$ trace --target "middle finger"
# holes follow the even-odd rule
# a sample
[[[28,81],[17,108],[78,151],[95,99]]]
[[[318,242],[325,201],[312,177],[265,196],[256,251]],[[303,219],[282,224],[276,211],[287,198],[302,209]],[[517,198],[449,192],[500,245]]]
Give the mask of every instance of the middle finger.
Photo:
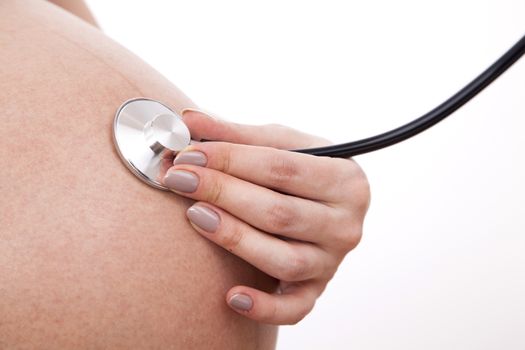
[[[173,191],[186,197],[216,205],[249,224],[267,232],[314,243],[323,243],[323,237],[317,234],[321,232],[325,232],[337,221],[336,210],[324,204],[301,198],[285,195],[234,177],[216,170],[186,164],[174,165],[168,172],[163,183]]]
[[[293,195],[314,200],[330,203],[338,203],[347,199],[351,195],[353,188],[351,180],[356,178],[360,173],[360,168],[351,160],[316,156],[266,147],[219,142],[205,142],[192,145],[176,156],[174,164],[179,164],[186,154],[199,152],[205,155],[206,167],[217,170],[262,186]]]

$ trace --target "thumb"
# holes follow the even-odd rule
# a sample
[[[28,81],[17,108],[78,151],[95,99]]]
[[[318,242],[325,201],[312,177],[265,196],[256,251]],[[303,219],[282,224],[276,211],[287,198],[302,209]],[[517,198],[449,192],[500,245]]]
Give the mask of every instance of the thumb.
[[[184,108],[181,113],[183,120],[189,129],[193,139],[198,140],[221,141],[243,144],[272,147],[280,149],[293,149],[324,146],[330,144],[328,140],[299,131],[285,126],[275,124],[259,125],[261,126],[240,124],[226,121],[210,115],[202,111],[190,108]]]

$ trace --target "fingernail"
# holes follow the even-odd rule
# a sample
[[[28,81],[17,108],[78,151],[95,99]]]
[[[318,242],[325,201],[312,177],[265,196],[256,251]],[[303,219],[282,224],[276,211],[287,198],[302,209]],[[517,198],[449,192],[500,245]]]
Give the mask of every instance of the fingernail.
[[[176,170],[174,171],[169,171],[164,178],[164,182],[165,186],[176,191],[188,193],[192,193],[198,188],[199,180],[197,176],[191,172],[180,170]]]
[[[194,205],[187,210],[187,216],[191,222],[197,226],[205,231],[212,233],[216,231],[220,221],[219,215],[212,210],[206,207],[199,205]]]
[[[187,112],[194,112],[198,113],[203,114],[205,115],[213,118],[210,113],[205,111],[201,109],[191,108],[185,108],[181,110],[180,115],[182,116]]]
[[[173,163],[174,165],[179,164],[188,164],[200,166],[206,166],[207,162],[207,158],[205,154],[201,152],[197,151],[187,151],[178,154]]]
[[[234,308],[241,311],[247,311],[251,309],[253,305],[253,303],[252,299],[248,295],[242,294],[235,294],[230,298],[229,303],[229,305]]]
[[[199,113],[211,118],[215,120],[222,120],[226,121],[227,119],[223,117],[219,116],[214,113],[201,109],[189,108],[185,108],[181,110],[180,115],[183,116],[187,112],[191,113],[192,112]]]

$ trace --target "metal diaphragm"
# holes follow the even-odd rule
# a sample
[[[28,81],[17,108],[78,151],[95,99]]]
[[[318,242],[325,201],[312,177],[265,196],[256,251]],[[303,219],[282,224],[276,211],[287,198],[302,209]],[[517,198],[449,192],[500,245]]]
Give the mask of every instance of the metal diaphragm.
[[[190,133],[180,116],[163,104],[157,101],[145,98],[134,98],[123,103],[116,113],[113,126],[113,133],[115,146],[122,160],[128,169],[140,179],[149,185],[162,190],[170,190],[161,183],[161,178],[171,165],[176,154],[190,144],[191,138]]]

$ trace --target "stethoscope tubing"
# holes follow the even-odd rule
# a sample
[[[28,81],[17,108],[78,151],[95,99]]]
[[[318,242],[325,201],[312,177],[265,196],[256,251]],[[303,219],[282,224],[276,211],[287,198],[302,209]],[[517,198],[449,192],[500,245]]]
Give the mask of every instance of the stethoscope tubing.
[[[305,153],[317,156],[325,156],[332,157],[347,158],[375,151],[398,143],[414,136],[426,130],[449,116],[469,101],[496,79],[518,60],[522,57],[525,52],[525,36],[524,36],[495,62],[467,85],[447,100],[422,116],[408,123],[397,128],[384,133],[356,141],[323,147],[292,150],[296,152]]]

